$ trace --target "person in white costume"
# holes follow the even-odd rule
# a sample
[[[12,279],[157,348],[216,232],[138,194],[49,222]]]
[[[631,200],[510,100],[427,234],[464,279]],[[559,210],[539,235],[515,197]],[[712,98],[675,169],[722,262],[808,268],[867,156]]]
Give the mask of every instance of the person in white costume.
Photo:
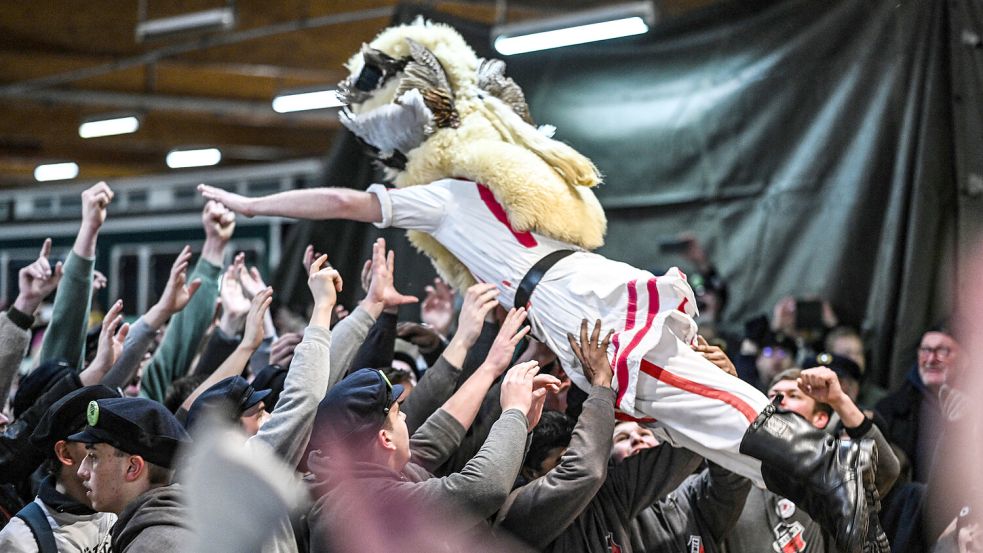
[[[441,273],[459,286],[476,281],[496,284],[503,307],[526,306],[533,335],[553,350],[576,385],[588,386],[566,337],[585,319],[598,320],[614,333],[608,353],[615,371],[618,408],[624,417],[647,423],[667,441],[694,451],[794,501],[831,533],[841,551],[860,553],[877,523],[867,504],[875,500],[872,441],[840,443],[793,414],[780,411],[753,387],[720,371],[688,346],[696,338],[696,301],[683,273],[674,268],[661,277],[587,251],[600,245],[604,227],[603,212],[588,188],[600,181],[592,164],[566,145],[536,134],[518,87],[504,76],[502,62],[479,61],[452,28],[420,22],[386,30],[348,64],[353,75],[340,86],[349,107],[342,112],[342,121],[390,171],[398,190],[374,184],[366,192],[342,188],[304,189],[252,199],[202,184],[201,194],[247,216],[266,215],[310,219],[342,218],[409,230],[414,243],[429,255]],[[553,209],[576,223],[557,221]]]

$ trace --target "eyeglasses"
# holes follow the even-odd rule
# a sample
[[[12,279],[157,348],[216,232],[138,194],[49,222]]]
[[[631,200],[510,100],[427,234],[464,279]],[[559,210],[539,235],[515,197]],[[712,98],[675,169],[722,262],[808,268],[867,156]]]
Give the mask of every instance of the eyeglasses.
[[[918,350],[919,355],[927,357],[931,356],[933,354],[937,355],[939,358],[944,359],[949,357],[952,353],[952,349],[944,346],[943,346],[933,348],[929,347],[919,347]]]

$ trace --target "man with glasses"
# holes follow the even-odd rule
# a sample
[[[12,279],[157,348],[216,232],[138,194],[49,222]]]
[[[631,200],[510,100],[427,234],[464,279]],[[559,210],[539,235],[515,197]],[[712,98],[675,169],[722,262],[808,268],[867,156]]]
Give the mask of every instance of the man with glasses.
[[[901,448],[908,457],[910,463],[912,480],[919,482],[927,482],[933,459],[942,430],[943,419],[940,404],[939,391],[947,382],[951,385],[959,370],[961,361],[960,347],[948,329],[940,326],[924,332],[917,353],[917,363],[899,389],[876,404],[876,410],[884,419],[887,425],[883,429],[888,439]]]

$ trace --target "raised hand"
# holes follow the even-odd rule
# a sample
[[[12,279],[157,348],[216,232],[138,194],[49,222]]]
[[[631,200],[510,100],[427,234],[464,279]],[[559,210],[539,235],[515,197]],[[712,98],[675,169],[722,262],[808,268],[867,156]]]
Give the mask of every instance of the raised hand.
[[[506,374],[502,382],[500,390],[500,401],[503,412],[512,409],[518,409],[527,417],[527,429],[531,429],[533,419],[537,422],[541,413],[542,405],[540,401],[545,396],[551,385],[556,385],[558,381],[553,376],[548,379],[540,379],[540,387],[535,387],[535,378],[540,368],[537,362],[529,361],[513,366]],[[539,413],[533,411],[535,406]]]
[[[321,252],[316,252],[312,244],[308,244],[303,255],[301,262],[303,267],[305,271],[309,272],[311,265],[314,261],[316,259],[323,255]]]
[[[470,286],[467,290],[458,320],[458,326],[454,339],[460,339],[467,348],[471,347],[475,342],[480,334],[486,315],[498,305],[497,297],[499,292],[494,284],[481,283]]]
[[[258,293],[267,287],[260,272],[255,266],[247,268],[243,262],[239,267],[239,273],[238,278],[244,295],[251,300]],[[242,256],[244,262],[244,254],[240,253],[237,259]]]
[[[311,324],[329,327],[331,321],[333,310],[337,300],[337,293],[342,290],[343,282],[339,273],[327,262],[328,255],[321,255],[310,264],[308,284],[314,298],[314,308],[312,313]]]
[[[242,340],[240,345],[253,351],[259,348],[265,336],[264,323],[265,315],[272,301],[273,288],[267,287],[254,296],[252,300],[246,317]]]
[[[285,333],[271,343],[269,363],[285,367],[289,367],[293,357],[295,348],[302,342],[302,334],[296,333]]]
[[[838,377],[835,372],[824,366],[802,370],[797,381],[799,389],[817,402],[826,403],[832,406],[841,404],[845,400],[850,400],[842,390]]]
[[[92,288],[93,292],[103,289],[107,286],[108,282],[107,278],[104,274],[97,270],[93,270],[93,275]]]
[[[83,228],[90,230],[99,230],[105,221],[108,207],[114,197],[114,193],[105,181],[101,181],[82,192],[82,221]]]
[[[400,322],[397,326],[397,337],[406,340],[420,348],[421,353],[430,353],[435,351],[444,343],[443,338],[437,331],[430,326],[418,323],[408,322]]]
[[[61,261],[57,263],[52,270],[49,259],[52,245],[51,239],[47,238],[42,245],[38,259],[29,265],[21,269],[18,274],[19,293],[12,307],[28,315],[33,315],[42,301],[57,288],[63,273]]]
[[[206,203],[202,213],[202,223],[207,237],[214,238],[227,243],[232,237],[235,227],[235,212],[229,209],[224,204],[217,202],[211,201]]]
[[[250,206],[251,199],[222,189],[203,184],[198,184],[198,190],[206,200],[217,202],[231,210],[251,218],[254,214]]]
[[[582,319],[579,344],[575,339],[573,335],[568,332],[567,337],[573,352],[583,367],[584,374],[593,386],[611,387],[613,376],[613,371],[608,356],[608,347],[614,331],[608,331],[603,340],[600,340],[601,320],[596,320],[592,333],[588,338],[588,319]]]
[[[251,303],[244,293],[238,277],[241,266],[234,263],[224,271],[221,282],[220,297],[222,308],[222,315],[219,323],[222,330],[229,335],[238,335],[251,308]]]
[[[371,270],[372,274],[366,301],[373,303],[380,304],[385,307],[390,307],[419,302],[418,298],[402,294],[395,289],[393,277],[394,273],[394,251],[387,251],[384,238],[379,238],[373,245]]]
[[[156,304],[145,314],[145,321],[153,328],[159,328],[170,316],[184,308],[189,302],[201,284],[201,279],[196,279],[190,283],[187,282],[187,273],[192,254],[190,246],[186,245],[174,261],[165,288]]]
[[[703,357],[728,374],[735,377],[738,376],[736,368],[729,358],[720,347],[714,345],[710,345],[703,336],[698,335],[696,344],[692,346],[692,349],[703,356]]]
[[[483,365],[501,374],[512,360],[513,355],[518,344],[530,331],[530,326],[522,326],[528,316],[524,308],[512,308],[506,317],[487,355]]]
[[[98,344],[97,354],[87,369],[78,375],[84,386],[97,384],[113,365],[121,354],[129,328],[129,324],[123,322],[122,310],[123,306],[122,300],[117,300],[107,312],[103,319]]]
[[[434,278],[434,285],[425,287],[426,295],[421,306],[421,318],[422,322],[429,325],[442,335],[447,336],[453,319],[454,303],[454,292],[441,278]]]
[[[557,394],[561,386],[561,381],[556,377],[551,375],[539,374],[534,377],[533,382],[533,397],[529,412],[527,414],[527,427],[530,431],[538,424],[547,398],[547,394]]]
[[[82,222],[73,247],[73,251],[76,255],[86,258],[91,258],[95,256],[97,236],[107,216],[107,209],[115,194],[105,182],[100,182],[83,191],[81,196],[82,208]]]

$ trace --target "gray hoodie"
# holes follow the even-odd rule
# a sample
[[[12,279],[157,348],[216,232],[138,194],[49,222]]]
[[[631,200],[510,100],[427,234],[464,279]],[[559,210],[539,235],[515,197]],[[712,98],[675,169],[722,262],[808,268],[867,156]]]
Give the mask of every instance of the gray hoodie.
[[[112,530],[112,552],[117,553],[156,553],[183,552],[192,541],[193,536],[188,524],[186,508],[183,502],[180,484],[173,484],[152,489],[139,496],[128,504],[120,515]]]

